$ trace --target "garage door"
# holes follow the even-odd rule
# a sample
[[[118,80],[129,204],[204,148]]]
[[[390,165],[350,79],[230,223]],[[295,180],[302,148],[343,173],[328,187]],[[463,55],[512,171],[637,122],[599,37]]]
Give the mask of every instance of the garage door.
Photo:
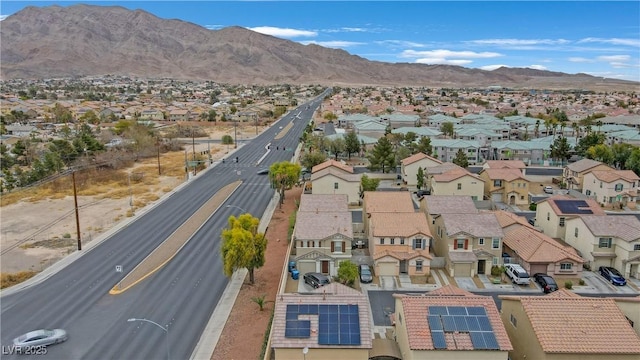
[[[491,200],[494,202],[502,202],[502,194],[500,193],[493,193],[491,196]]]
[[[530,272],[529,270],[530,275],[532,275],[538,273],[542,273],[547,274],[547,264],[530,264]]]
[[[398,275],[397,264],[398,263],[392,262],[378,262],[380,263],[376,264],[377,276],[396,276]]]
[[[306,261],[304,262],[298,261],[297,265],[300,274],[303,275],[309,272],[316,272],[316,262],[314,261]]]
[[[467,263],[455,263],[454,266],[454,276],[463,277],[467,277],[471,276],[471,265],[473,264]]]
[[[611,260],[610,258],[596,258],[593,263],[592,270],[594,271],[598,271],[598,268],[601,266],[611,266],[612,261]]]

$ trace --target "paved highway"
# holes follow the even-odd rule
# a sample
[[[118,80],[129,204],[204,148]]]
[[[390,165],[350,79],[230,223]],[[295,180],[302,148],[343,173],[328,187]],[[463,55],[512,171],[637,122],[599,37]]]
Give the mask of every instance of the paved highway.
[[[230,158],[197,175],[187,185],[105,241],[88,251],[71,264],[42,282],[15,293],[1,296],[1,344],[6,347],[15,336],[37,328],[65,328],[69,334],[69,340],[62,344],[49,347],[47,357],[51,359],[163,359],[167,357],[166,342],[168,337],[171,359],[188,359],[229,281],[223,273],[220,252],[220,234],[230,215],[240,215],[241,207],[257,217],[261,217],[274,193],[269,184],[268,176],[255,174],[258,168],[268,167],[271,163],[291,159],[300,137],[325,94],[291,111],[278,122],[232,154]],[[109,295],[109,290],[214,194],[222,187],[240,178],[244,182],[227,201],[213,216],[196,232],[192,238],[166,266],[138,285],[120,295]],[[152,324],[143,322],[127,322],[128,318],[146,318],[169,328],[168,334]],[[278,133],[291,121],[294,125],[282,139],[275,139]],[[119,274],[115,269],[120,264],[125,271]]]

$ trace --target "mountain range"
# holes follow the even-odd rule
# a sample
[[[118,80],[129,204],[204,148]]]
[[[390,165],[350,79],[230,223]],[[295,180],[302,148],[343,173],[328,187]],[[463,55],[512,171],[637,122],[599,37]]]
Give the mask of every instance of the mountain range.
[[[27,7],[2,21],[0,29],[0,74],[3,79],[33,79],[90,76],[111,74],[150,78],[170,78],[184,80],[209,80],[221,83],[240,84],[314,84],[348,86],[378,85],[395,86],[417,86],[455,88],[500,86],[512,88],[614,90],[638,90],[639,83],[635,82],[595,77],[585,74],[570,74],[524,68],[501,68],[491,71],[448,65],[430,65],[410,63],[388,63],[368,60],[339,49],[331,49],[312,44],[307,45],[262,34],[240,27],[229,27],[218,30],[211,30],[186,21],[162,19],[142,10],[131,10],[116,6],[75,5],[64,7],[54,5],[45,7]]]

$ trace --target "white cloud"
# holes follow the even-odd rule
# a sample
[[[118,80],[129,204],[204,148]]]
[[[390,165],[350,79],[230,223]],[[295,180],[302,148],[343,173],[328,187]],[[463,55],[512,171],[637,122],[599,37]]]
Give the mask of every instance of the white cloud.
[[[343,48],[361,45],[364,45],[364,43],[357,42],[343,41],[301,41],[300,43],[305,45],[314,44],[325,47],[334,48]]]
[[[593,62],[593,60],[581,57],[571,57],[567,59],[571,62],[584,63]]]
[[[483,70],[492,71],[502,67],[510,67],[510,66],[502,64],[498,64],[494,65],[488,65],[479,67],[479,69]]]
[[[533,64],[525,67],[537,70],[547,70],[547,67],[546,67],[542,65]]]
[[[442,49],[436,50],[420,51],[410,50],[406,50],[401,53],[399,57],[410,58],[442,58],[444,59],[449,58],[490,58],[503,56],[502,54],[493,52],[484,52],[462,51],[454,51]]]
[[[217,30],[221,29],[225,27],[224,25],[205,25],[204,27],[210,30]]]
[[[7,15],[0,15],[0,21],[1,21],[7,18],[9,16]]]
[[[470,43],[484,45],[511,46],[536,45],[553,45],[566,44],[571,42],[569,40],[561,39],[485,39],[481,40],[474,40],[468,42]]]
[[[318,35],[318,33],[314,31],[301,30],[288,28],[282,28],[266,26],[249,28],[247,28],[253,31],[268,35],[279,37],[289,38],[300,37],[314,37]]]
[[[348,27],[344,27],[339,30],[341,30],[345,32],[367,32],[368,30],[364,28]]]
[[[610,55],[606,56],[601,56],[597,57],[597,60],[609,62],[622,62],[627,61],[631,58],[630,57],[629,55]]]
[[[375,41],[376,44],[383,45],[387,45],[397,47],[404,47],[402,48],[411,47],[424,47],[425,45],[423,44],[409,41],[399,40],[385,40],[381,41]]]
[[[472,63],[472,60],[458,59],[433,58],[420,58],[415,60],[416,63],[425,64],[435,64],[456,65],[460,65],[458,66],[466,65]]]
[[[594,42],[628,46],[640,47],[640,39],[633,39],[613,38],[604,39],[606,38],[600,38],[588,37],[590,38],[585,38],[578,41],[578,43],[589,43]]]

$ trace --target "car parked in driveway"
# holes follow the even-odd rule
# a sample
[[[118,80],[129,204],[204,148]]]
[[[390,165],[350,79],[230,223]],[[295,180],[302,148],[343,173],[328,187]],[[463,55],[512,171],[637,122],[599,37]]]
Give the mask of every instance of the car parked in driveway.
[[[360,264],[358,268],[360,281],[362,283],[371,283],[373,280],[373,276],[370,268],[369,265],[364,264]]]
[[[545,194],[546,193],[549,194],[553,194],[554,192],[553,187],[551,186],[545,186],[543,190]]]
[[[14,339],[13,344],[17,353],[23,353],[31,349],[44,346],[61,343],[67,340],[68,336],[66,331],[62,329],[55,329],[51,330],[47,329],[39,329],[24,334]]]
[[[515,283],[519,285],[528,285],[530,282],[530,276],[522,266],[518,264],[506,264],[505,267],[507,276]]]
[[[622,286],[626,285],[626,280],[618,270],[612,267],[608,267],[603,266],[599,267],[599,272],[601,276],[602,276],[614,285]]]
[[[314,288],[318,288],[322,286],[326,285],[330,283],[330,278],[325,275],[321,273],[313,272],[309,272],[311,273],[306,273],[303,277],[305,283],[313,287]]]
[[[549,293],[558,290],[558,286],[555,280],[550,276],[546,274],[542,273],[537,273],[533,275],[534,281],[540,285],[544,293]]]

